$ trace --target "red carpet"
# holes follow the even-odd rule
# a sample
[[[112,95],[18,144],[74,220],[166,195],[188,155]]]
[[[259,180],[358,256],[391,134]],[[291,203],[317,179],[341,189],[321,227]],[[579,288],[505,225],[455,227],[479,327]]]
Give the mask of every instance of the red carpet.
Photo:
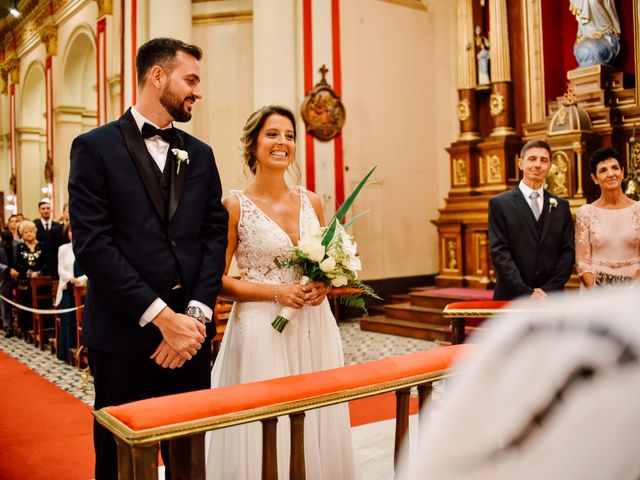
[[[491,300],[493,296],[493,290],[483,290],[467,288],[460,288],[450,287],[448,288],[440,288],[425,290],[418,292],[421,296],[432,297],[449,297],[459,299],[463,299],[471,301],[474,300]]]
[[[0,399],[0,480],[26,479],[31,480],[58,480],[89,479],[93,478],[94,455],[92,441],[92,416],[90,407],[51,383],[3,352],[0,352],[0,384],[3,390]]]

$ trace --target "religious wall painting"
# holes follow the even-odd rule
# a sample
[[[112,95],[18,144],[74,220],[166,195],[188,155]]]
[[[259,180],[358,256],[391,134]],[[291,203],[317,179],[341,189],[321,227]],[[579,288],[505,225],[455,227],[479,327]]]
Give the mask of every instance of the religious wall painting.
[[[322,78],[308,94],[302,102],[301,113],[307,131],[320,140],[325,141],[329,141],[339,134],[345,122],[346,112],[340,98],[334,91],[326,80],[326,76],[328,69],[323,65],[319,70],[322,76]]]

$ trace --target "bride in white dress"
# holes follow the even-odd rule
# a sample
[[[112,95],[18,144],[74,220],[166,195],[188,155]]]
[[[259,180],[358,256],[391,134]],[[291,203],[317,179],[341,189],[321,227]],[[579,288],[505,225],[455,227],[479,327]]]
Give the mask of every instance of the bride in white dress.
[[[255,179],[244,191],[233,191],[223,202],[229,213],[229,243],[227,251],[227,272],[234,253],[241,279],[223,276],[222,294],[235,300],[226,329],[221,348],[212,371],[212,388],[341,367],[344,363],[340,334],[326,297],[327,287],[318,282],[300,286],[298,274],[292,269],[278,267],[276,259],[288,254],[309,226],[323,224],[321,202],[316,195],[299,186],[292,189],[285,183],[285,173],[295,160],[295,117],[285,107],[269,106],[251,114],[244,128],[243,143],[245,160]],[[306,475],[309,480],[350,479],[355,478],[348,410],[346,403],[306,412],[304,431]],[[253,480],[261,478],[261,461],[262,443],[260,422],[210,432],[208,441],[207,462],[207,479]],[[289,417],[280,417],[278,423],[278,479],[289,479]],[[299,309],[298,314],[280,334],[271,325],[283,305]]]

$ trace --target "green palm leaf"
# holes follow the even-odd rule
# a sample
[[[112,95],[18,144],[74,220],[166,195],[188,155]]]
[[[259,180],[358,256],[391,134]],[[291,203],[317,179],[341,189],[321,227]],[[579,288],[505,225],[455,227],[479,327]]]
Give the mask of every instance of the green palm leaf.
[[[328,223],[328,227],[324,235],[321,244],[326,247],[332,241],[336,227],[336,222],[341,222],[342,220],[371,175],[378,166],[374,166],[362,180],[351,194],[340,207],[336,213]]]

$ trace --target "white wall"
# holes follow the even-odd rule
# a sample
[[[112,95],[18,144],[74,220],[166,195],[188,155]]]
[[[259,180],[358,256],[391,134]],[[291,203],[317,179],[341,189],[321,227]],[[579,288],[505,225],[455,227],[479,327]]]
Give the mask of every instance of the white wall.
[[[437,217],[437,208],[442,206],[449,187],[448,155],[444,149],[457,135],[455,75],[456,61],[455,45],[456,31],[455,2],[450,0],[431,0],[427,12],[377,0],[350,0],[341,2],[343,91],[342,98],[347,110],[347,119],[343,134],[347,190],[353,185],[374,165],[379,165],[373,179],[376,183],[364,191],[358,201],[355,212],[370,208],[372,212],[354,225],[354,232],[364,264],[363,278],[384,278],[435,273],[438,269],[437,230],[429,221]]]

